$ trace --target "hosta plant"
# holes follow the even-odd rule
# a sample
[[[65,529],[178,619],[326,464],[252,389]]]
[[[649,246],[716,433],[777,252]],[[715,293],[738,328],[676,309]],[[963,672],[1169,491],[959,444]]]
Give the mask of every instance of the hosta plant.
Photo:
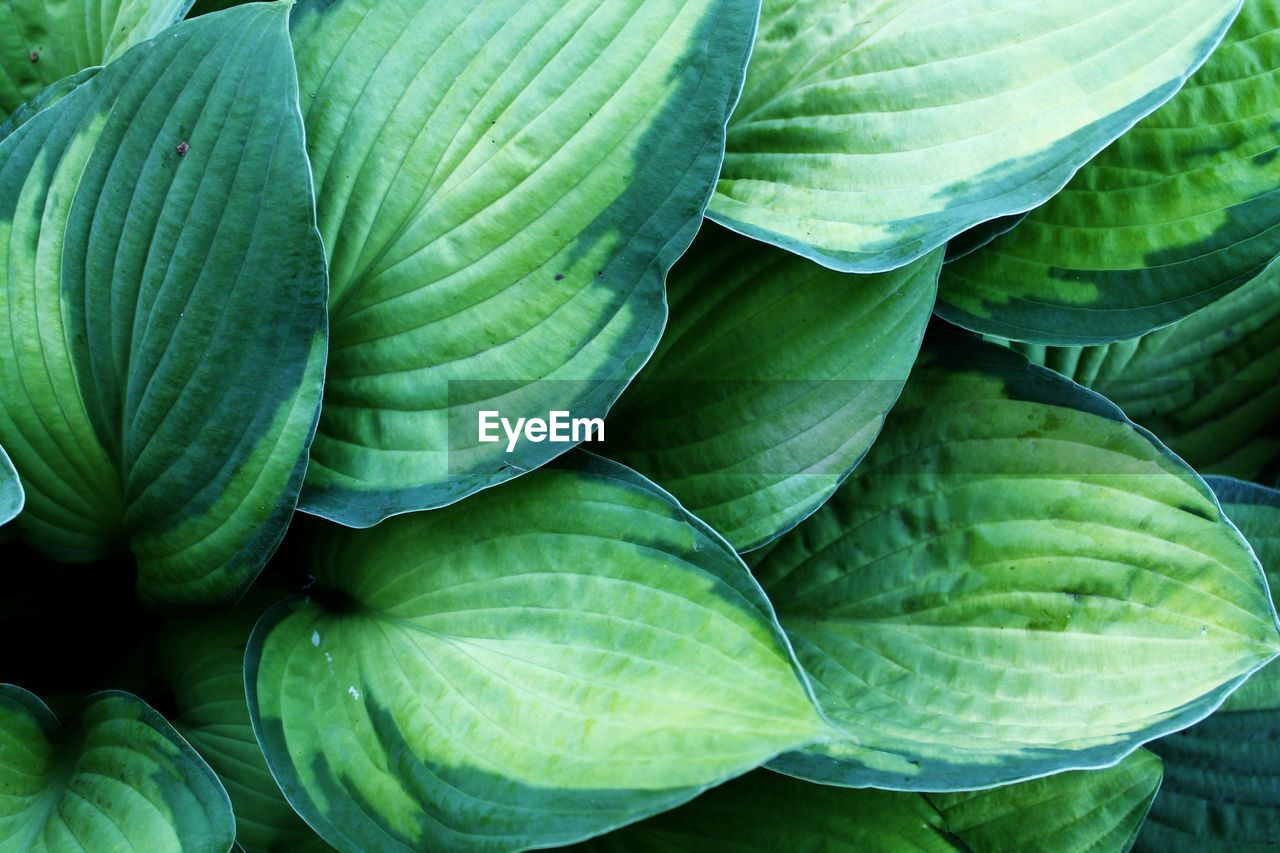
[[[1277,575],[1280,516],[1280,7],[1270,0],[283,0],[0,0],[0,553],[0,850],[752,850],[1097,851],[1234,850],[1280,844]]]

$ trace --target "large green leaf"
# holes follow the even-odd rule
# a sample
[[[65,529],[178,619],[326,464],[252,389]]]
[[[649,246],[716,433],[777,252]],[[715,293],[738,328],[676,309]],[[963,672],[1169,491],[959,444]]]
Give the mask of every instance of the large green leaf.
[[[325,281],[323,252],[316,228],[287,26],[288,4],[254,4],[181,24],[128,53],[0,141],[0,372],[0,436],[22,479],[28,502],[15,527],[34,546],[63,560],[94,560],[128,545],[139,559],[139,593],[149,601],[183,603],[232,598],[251,581],[282,535],[301,484],[320,398],[325,350]]]
[[[21,511],[24,501],[24,493],[16,471],[13,466],[11,461],[1,446],[0,449],[0,525],[7,523],[15,517]]]
[[[1280,634],[1261,568],[1240,533],[1225,520],[1210,490],[1187,466],[1106,400],[1007,350],[982,342],[943,337],[926,349],[882,435],[860,467],[823,508],[756,558],[755,572],[774,603],[823,707],[847,732],[846,740],[782,757],[773,766],[795,775],[839,784],[922,790],[960,790],[1114,762],[1144,742],[1202,719],[1249,674],[1280,653]]]
[[[729,129],[728,154],[709,214],[724,225],[846,271],[871,272],[899,267],[980,222],[1035,207],[1059,190],[1084,162],[1175,93],[1215,46],[1239,8],[1239,0],[953,0],[765,0],[761,25],[744,92]]]
[[[405,515],[363,532],[319,524],[311,532],[310,570],[318,582],[310,596],[276,605],[255,627],[246,658],[246,681],[256,734],[289,801],[325,839],[341,849],[511,849],[576,841],[673,806],[775,755],[832,733],[814,708],[767,600],[731,548],[666,494],[624,467],[584,454],[438,512]]]
[[[508,454],[505,444],[478,441],[478,412],[489,409],[513,420],[562,411],[599,418],[653,352],[665,319],[662,276],[693,239],[722,158],[724,122],[740,88],[757,9],[753,0],[458,0],[302,0],[293,25],[321,225],[331,264],[331,347],[324,407],[303,499],[305,510],[354,526],[367,526],[395,513],[447,504],[543,463],[572,446],[564,442],[522,443]]]
[[[1276,262],[1254,281],[1180,322],[1135,339],[1088,347],[1053,347],[1025,344],[1012,344],[1028,357],[1098,391],[1123,408],[1128,416],[1147,427],[1199,471],[1274,481],[1280,472],[1280,388],[1275,379],[1280,373],[1280,262]]]
[[[1181,318],[1250,281],[1280,252],[1280,45],[1280,6],[1272,0],[1247,0],[1222,45],[1173,99],[1147,118],[1082,169],[1065,189],[1006,235],[944,269],[939,312],[949,320],[979,331],[1014,339],[1059,344],[1094,343],[1137,336]]]
[[[815,785],[761,770],[709,791],[686,805],[579,846],[584,851],[631,853],[702,850],[772,853],[779,850],[920,851],[991,851],[1065,853],[1126,850],[1130,846],[1161,782],[1161,762],[1153,754],[1141,749],[1116,766],[1102,770],[1069,772],[1008,786],[958,794],[921,794]]]
[[[1161,785],[1162,773],[1161,760],[1147,750],[1138,750],[1115,766],[1101,770],[1071,771],[1012,785],[972,792],[923,795],[938,810],[947,829],[974,851],[1008,851],[1012,853],[1090,853],[1097,851],[1127,851],[1132,845]]]
[[[1138,849],[1168,853],[1172,851],[1235,851],[1271,848],[1280,837],[1280,669],[1273,663],[1252,677],[1223,707],[1197,726],[1151,744],[1166,762],[1166,781],[1139,838]],[[1209,480],[1228,514],[1248,538],[1266,569],[1274,591],[1280,583],[1280,492],[1235,480],[1214,478]]]
[[[668,488],[689,509],[726,537],[740,552],[760,546],[799,523],[825,501],[867,451],[900,392],[916,356],[933,305],[942,251],[895,272],[855,279],[712,226],[706,228],[667,285],[673,317],[656,354],[609,419],[608,453]]]
[[[130,47],[160,33],[182,18],[190,7],[192,0],[14,0],[0,0],[0,120],[45,87],[81,70],[104,64],[120,56]]]
[[[267,765],[253,732],[246,701],[243,668],[245,648],[254,623],[266,608],[278,597],[252,592],[231,612],[206,617],[174,619],[166,623],[157,638],[154,665],[178,710],[171,723],[214,769],[228,793],[234,810],[237,842],[248,851],[299,849],[318,839],[287,803]]]
[[[132,695],[111,691],[86,698],[80,718],[64,732],[48,708],[34,695],[15,686],[0,684],[0,847],[8,851],[133,850],[224,853],[233,845],[234,825],[230,803],[216,776],[194,751],[154,710]]]

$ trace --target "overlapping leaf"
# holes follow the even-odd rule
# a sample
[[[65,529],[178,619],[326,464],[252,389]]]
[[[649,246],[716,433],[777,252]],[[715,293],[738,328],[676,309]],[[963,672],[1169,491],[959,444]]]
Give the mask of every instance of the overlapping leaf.
[[[104,556],[127,544],[138,557],[140,595],[154,602],[186,603],[233,597],[252,579],[280,538],[297,499],[319,402],[325,351],[325,278],[305,156],[285,4],[256,4],[178,25],[161,38],[139,46],[0,141],[0,347],[0,436],[27,489],[27,504],[15,525],[33,545],[61,559],[86,560]]]
[[[0,685],[0,846],[7,850],[181,850],[193,853],[225,853],[234,843],[234,823],[227,795],[208,766],[156,712],[132,695],[112,691],[89,696],[76,723],[64,732],[47,707],[33,694],[11,685]]]
[[[191,5],[191,0],[65,0],[59,3],[48,0],[5,0],[0,6],[0,120],[48,86],[79,71],[104,64],[118,57],[133,45],[157,35],[182,18]]]
[[[757,9],[751,0],[580,0],[472,0],[444,4],[422,0],[302,0],[293,25],[321,226],[331,262],[331,348],[324,408],[302,503],[307,510],[352,526],[367,526],[395,513],[443,505],[541,464],[572,445],[525,442],[513,451],[478,440],[478,412],[492,410],[513,420],[567,410],[580,417],[600,417],[652,353],[665,320],[662,276],[693,239],[720,164],[726,116],[739,91]]]
[[[1214,714],[1194,727],[1151,744],[1166,762],[1166,781],[1139,838],[1138,849],[1164,852],[1260,849],[1280,839],[1280,671],[1273,663],[1255,675]],[[1235,480],[1214,478],[1209,480],[1229,516],[1249,539],[1267,571],[1273,592],[1280,583],[1280,492]]]
[[[831,733],[812,704],[767,601],[731,548],[663,492],[626,468],[585,455],[442,510],[403,516],[360,532],[325,525],[312,530],[313,595],[276,605],[255,628],[246,658],[246,680],[255,730],[285,795],[313,827],[334,846],[351,849],[511,849],[575,841],[676,805],[711,785],[748,770],[774,755]]]
[[[910,371],[933,306],[941,251],[895,272],[855,279],[709,225],[667,285],[673,317],[656,354],[609,420],[608,453],[670,489],[683,505],[719,531],[741,552],[760,546],[794,526],[825,501],[872,444]]]
[[[583,851],[682,851],[708,849],[767,853],[784,850],[1041,851],[1083,853],[1100,850],[1128,850],[1162,780],[1160,760],[1141,749],[1113,768],[1094,771],[1074,771],[1008,786],[960,794],[921,794],[815,785],[765,771],[756,772],[705,793],[687,805],[579,846]]]
[[[1180,93],[1082,169],[1063,191],[1006,235],[944,270],[940,312],[949,319],[982,332],[1022,340],[1061,344],[1091,343],[1137,336],[1181,318],[1251,280],[1280,252],[1280,63],[1280,7],[1271,0],[1248,0],[1226,39]]]
[[[207,617],[175,619],[165,624],[157,641],[156,668],[178,710],[171,723],[212,767],[228,792],[234,810],[236,842],[247,851],[324,848],[289,805],[270,772],[253,732],[246,702],[243,669],[245,647],[256,618],[274,601],[271,596],[254,592],[232,612]]]
[[[1186,465],[1102,398],[997,346],[943,339],[925,355],[869,457],[823,508],[756,558],[755,571],[774,603],[826,713],[845,725],[847,740],[784,756],[772,765],[795,775],[833,783],[921,790],[958,790],[1114,762],[1137,745],[1205,717],[1237,684],[1280,652],[1280,635],[1261,569],[1239,532],[1225,521],[1210,490]]]
[[[1171,96],[1214,47],[1239,8],[1239,0],[1020,0],[937,2],[926,0],[764,0],[761,25],[744,92],[729,129],[727,157],[709,214],[720,223],[840,269],[870,273],[900,266],[980,222],[1035,207],[1056,192],[1084,162]]]
[[[1030,358],[1100,392],[1121,407],[1128,416],[1147,427],[1199,471],[1274,482],[1280,474],[1280,386],[1275,381],[1280,372],[1280,262],[1276,262],[1254,281],[1180,322],[1140,338],[1089,347],[1050,347],[1022,344],[1012,345]]]

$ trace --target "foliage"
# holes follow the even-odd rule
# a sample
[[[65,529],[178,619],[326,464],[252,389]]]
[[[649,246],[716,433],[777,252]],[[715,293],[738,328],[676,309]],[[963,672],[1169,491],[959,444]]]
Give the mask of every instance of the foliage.
[[[1273,596],[1280,537],[1280,7],[1272,0],[275,0],[0,0],[0,551],[9,574],[0,607],[0,848],[7,850],[830,850],[1023,851],[1231,850],[1280,842],[1280,624]],[[559,414],[600,430],[561,438],[531,426]],[[481,426],[490,414],[525,430],[491,441]]]

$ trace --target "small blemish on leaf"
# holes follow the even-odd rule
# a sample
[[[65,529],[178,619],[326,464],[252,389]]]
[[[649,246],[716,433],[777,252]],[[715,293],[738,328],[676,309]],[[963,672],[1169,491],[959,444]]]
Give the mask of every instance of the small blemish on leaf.
[[[556,281],[562,281],[565,277],[565,275],[560,273],[557,273],[554,277]]]
[[[182,141],[176,146],[176,150],[177,154],[181,157],[185,157],[189,150],[189,145],[186,141]]]
[[[29,59],[31,63],[38,63],[40,59],[40,54],[36,51],[32,51],[29,55]]]

